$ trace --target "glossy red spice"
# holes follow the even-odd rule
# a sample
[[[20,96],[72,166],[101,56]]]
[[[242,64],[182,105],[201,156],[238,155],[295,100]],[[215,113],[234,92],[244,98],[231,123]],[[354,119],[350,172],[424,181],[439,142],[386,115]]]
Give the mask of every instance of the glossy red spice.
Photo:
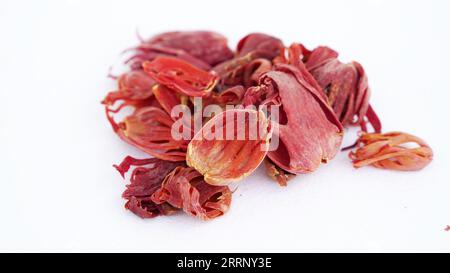
[[[165,177],[177,167],[184,164],[181,162],[170,162],[154,158],[146,159],[137,159],[127,156],[120,165],[115,165],[115,167],[123,177],[129,170],[133,166],[137,167],[132,172],[130,176],[130,182],[121,196],[127,200],[125,207],[132,212],[142,218],[152,218],[161,215],[170,215],[178,210],[174,207],[167,203],[163,202],[157,204],[151,200],[151,196],[160,188]]]
[[[115,131],[121,139],[132,145],[153,156],[160,159],[172,161],[185,161],[187,142],[183,140],[176,140],[172,137],[171,130],[174,120],[162,109],[158,107],[148,106],[136,109],[132,114],[128,116],[122,121],[118,123],[115,122],[112,116],[108,116],[111,123]]]
[[[120,165],[114,165],[123,177],[133,165],[135,167],[130,176],[130,182],[122,195],[127,201],[125,208],[142,218],[152,218],[161,215],[171,215],[180,210],[204,220],[208,220],[223,215],[229,208],[231,201],[231,191],[226,187],[218,187],[209,185],[205,183],[202,176],[192,168],[184,167],[184,163],[180,162],[173,162],[165,161],[153,158],[147,159],[137,159],[127,156]]]
[[[157,82],[188,96],[199,97],[208,95],[212,90],[217,82],[218,78],[215,74],[197,68],[184,61],[175,58],[163,57],[159,57],[150,62],[144,62],[143,65],[144,71]]]
[[[219,87],[223,88],[227,88],[231,86],[240,85],[247,87],[258,84],[257,83],[259,76],[271,69],[272,65],[271,60],[282,51],[283,47],[281,40],[271,36],[259,33],[254,33],[248,35],[239,41],[235,58],[229,60],[216,65],[212,70],[218,74],[220,79],[219,83]]]
[[[362,66],[357,62],[353,62],[345,64],[339,61],[337,52],[327,47],[319,47],[310,52],[305,52],[305,63],[306,67],[322,88],[327,96],[328,102],[332,107],[341,122],[344,126],[351,125],[360,125],[364,131],[367,131],[367,123],[370,123],[376,133],[381,132],[381,123],[378,117],[369,103],[371,93],[366,74]]]
[[[192,216],[197,217],[203,220],[209,220],[222,215],[230,208],[232,194],[229,188],[225,186],[213,186],[205,183],[203,176],[193,168],[179,166],[168,175],[167,175],[160,188],[153,194],[151,199],[158,204],[168,203],[174,207],[181,209],[186,213]]]
[[[199,68],[207,70],[215,65],[233,57],[232,51],[228,48],[226,38],[219,34],[214,32],[204,31],[180,31],[176,32],[168,32],[160,34],[147,40],[141,40],[141,44],[131,50],[134,50],[132,57],[125,62],[134,70],[142,69],[142,63],[146,61],[150,61],[158,57],[164,56],[169,57],[174,57],[186,61]]]
[[[281,40],[275,37],[268,35],[260,33],[253,33],[246,36],[239,41],[237,47],[237,56],[243,56],[253,52],[258,52],[262,56],[268,59],[272,59],[277,56],[284,46]]]
[[[358,140],[356,150],[350,153],[350,158],[352,159],[354,168],[358,168],[369,165],[379,168],[403,171],[414,171],[421,170],[429,164],[433,158],[433,152],[426,142],[425,142],[419,138],[409,134],[400,132],[394,132],[383,134],[369,133],[363,133]],[[413,147],[407,146],[408,144],[413,145]]]
[[[281,186],[287,186],[288,181],[289,181],[297,175],[288,172],[279,167],[275,164],[269,159],[265,159],[267,160],[264,160],[264,167],[265,165],[266,172],[269,176],[271,178],[275,181]]]
[[[108,94],[102,103],[106,105],[112,106],[116,101],[123,100],[129,103],[146,100],[152,96],[152,88],[155,82],[152,78],[142,71],[132,71],[125,73],[118,78],[118,90],[110,92]]]
[[[148,40],[143,42],[144,45],[156,45],[167,48],[171,48],[181,50],[194,57],[201,60],[210,65],[215,65],[233,57],[233,52],[228,47],[226,38],[218,33],[207,31],[178,31],[174,32],[168,32],[157,35]]]
[[[321,163],[325,163],[332,159],[338,152],[342,141],[343,133],[342,127],[333,112],[318,94],[319,90],[309,83],[305,76],[307,72],[302,71],[291,65],[280,65],[276,69],[265,74],[260,80],[259,86],[249,88],[244,99],[244,104],[271,105],[280,105],[280,119],[278,136],[280,141],[279,148],[268,153],[269,158],[278,166],[291,173],[298,174],[311,172],[317,169]],[[298,110],[301,104],[301,111]]]
[[[261,111],[242,109],[244,110],[231,110],[220,113],[206,123],[189,144],[187,154],[187,164],[199,171],[203,175],[206,182],[213,185],[226,185],[232,182],[237,182],[251,174],[260,164],[266,156],[271,135],[270,123]],[[244,124],[238,124],[238,120],[242,120]],[[253,136],[251,129],[256,128]],[[220,137],[213,137],[214,134]]]

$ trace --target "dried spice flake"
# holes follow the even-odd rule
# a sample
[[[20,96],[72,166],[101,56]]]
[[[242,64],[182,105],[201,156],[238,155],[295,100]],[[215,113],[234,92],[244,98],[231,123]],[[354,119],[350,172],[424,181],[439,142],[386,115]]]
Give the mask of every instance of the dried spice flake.
[[[427,166],[431,161],[433,157],[433,151],[423,140],[410,134],[398,132],[393,132],[391,133],[382,134],[370,133],[362,133],[357,142],[357,147],[355,151],[350,152],[349,156],[352,159],[354,168],[359,168],[364,166],[371,165],[378,168],[405,171],[415,171],[420,170]],[[414,147],[407,147],[408,143],[414,145]]]

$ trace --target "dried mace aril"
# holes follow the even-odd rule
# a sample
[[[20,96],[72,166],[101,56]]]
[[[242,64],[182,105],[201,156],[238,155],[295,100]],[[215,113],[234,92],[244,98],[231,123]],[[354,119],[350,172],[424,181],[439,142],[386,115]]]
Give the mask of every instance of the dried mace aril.
[[[120,165],[115,165],[115,167],[123,177],[133,165],[137,167],[131,172],[130,183],[122,194],[123,198],[128,200],[124,207],[132,212],[142,218],[152,218],[161,215],[169,215],[175,213],[178,209],[165,202],[154,203],[150,197],[161,187],[163,181],[167,175],[178,166],[183,165],[181,162],[170,162],[154,158],[146,159],[138,159],[128,156],[123,161]]]
[[[269,159],[265,159],[267,160],[264,160],[264,164],[266,171],[266,172],[269,176],[271,178],[275,181],[277,181],[280,186],[287,186],[288,181],[294,178],[296,175],[288,172],[279,167],[275,164]]]
[[[192,168],[179,166],[168,175],[162,183],[161,187],[152,195],[152,199],[155,203],[160,204],[168,203],[173,206],[182,210],[188,214],[199,218],[203,220],[209,220],[222,215],[228,210],[231,203],[231,198],[232,194],[229,188],[225,186],[213,186],[206,183],[202,175]]]
[[[381,123],[378,117],[369,102],[371,94],[366,74],[361,64],[357,62],[353,62],[346,64],[339,61],[337,52],[327,47],[319,47],[310,52],[302,47],[306,67],[322,88],[326,95],[330,104],[341,122],[344,126],[351,125],[360,125],[363,130],[367,132],[367,123],[370,123],[376,133],[381,133]]]
[[[205,124],[201,130],[197,133],[188,145],[187,156],[187,164],[203,174],[206,182],[212,185],[224,185],[241,180],[251,174],[260,164],[264,159],[267,153],[269,145],[269,140],[271,136],[270,122],[262,111],[243,109],[225,111],[215,116]]]
[[[279,140],[279,146],[277,150],[268,153],[268,157],[278,166],[290,173],[298,174],[311,172],[317,169],[321,163],[326,163],[336,155],[342,142],[343,132],[342,127],[332,110],[318,94],[319,90],[308,82],[306,71],[300,70],[293,66],[283,65],[261,77],[259,86],[248,89],[244,99],[244,104],[271,105],[280,105],[279,130],[275,133]]]
[[[356,150],[350,153],[349,155],[353,162],[353,166],[357,168],[369,165],[379,168],[403,171],[415,171],[420,170],[427,166],[431,161],[433,157],[433,151],[423,140],[410,134],[398,132],[393,132],[391,133],[382,134],[372,133],[362,133],[358,141]],[[413,145],[413,147],[409,147],[406,145]]]
[[[215,73],[209,72],[199,69],[184,61],[175,58],[159,57],[150,62],[144,62],[143,65],[144,71],[149,75],[157,82],[188,96],[197,97],[208,95],[212,90],[218,81],[218,77]]]
[[[171,128],[174,122],[172,118],[161,108],[149,106],[150,107],[143,107],[136,110],[129,116],[119,123],[112,122],[120,138],[132,145],[153,156],[164,160],[175,161],[185,161],[185,153],[187,146],[187,142],[183,140],[176,140],[172,137]]]

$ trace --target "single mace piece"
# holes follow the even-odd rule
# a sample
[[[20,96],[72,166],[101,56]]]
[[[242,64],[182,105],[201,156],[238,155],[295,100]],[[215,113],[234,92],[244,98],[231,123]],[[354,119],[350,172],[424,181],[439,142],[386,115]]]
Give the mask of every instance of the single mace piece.
[[[426,142],[417,137],[406,133],[396,132],[383,134],[371,133],[363,133],[357,142],[357,149],[349,154],[355,168],[359,168],[364,166],[371,165],[378,168],[405,171],[415,171],[420,170],[427,166],[433,159],[433,152]],[[414,145],[414,147],[407,147],[408,143]]]

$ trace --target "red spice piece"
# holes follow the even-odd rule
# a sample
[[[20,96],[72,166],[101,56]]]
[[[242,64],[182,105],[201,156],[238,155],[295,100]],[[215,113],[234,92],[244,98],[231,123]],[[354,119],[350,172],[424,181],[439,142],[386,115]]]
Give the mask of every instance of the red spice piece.
[[[232,182],[236,182],[250,175],[260,164],[264,159],[266,155],[271,135],[270,123],[266,118],[263,112],[254,110],[244,109],[236,109],[223,112],[215,116],[205,124],[201,130],[196,134],[189,144],[187,154],[187,164],[203,174],[206,182],[212,185],[226,185]]]
[[[159,84],[155,84],[152,89],[153,95],[154,93],[155,98],[166,112],[166,113],[170,115],[173,108],[174,107],[183,103],[183,102],[187,102],[188,98],[188,97],[175,91],[175,90],[169,88],[163,85]]]
[[[298,174],[311,172],[317,169],[321,163],[326,163],[336,155],[342,142],[343,132],[342,126],[329,106],[320,96],[320,91],[315,88],[314,80],[304,68],[299,69],[291,65],[277,65],[276,69],[267,73],[261,77],[259,86],[248,89],[245,95],[244,104],[269,105],[280,105],[280,118],[278,134],[279,140],[279,146],[277,150],[268,153],[268,157],[278,166],[290,173]]]
[[[129,170],[132,165],[137,167],[132,171],[130,179],[130,184],[127,185],[127,189],[123,192],[122,197],[128,200],[124,207],[132,212],[142,218],[152,218],[161,215],[170,215],[176,212],[178,209],[167,203],[163,202],[157,204],[151,200],[151,195],[160,188],[163,181],[167,174],[168,174],[178,166],[185,164],[181,162],[170,162],[154,158],[146,159],[138,159],[128,156],[120,164],[114,166],[120,173],[123,177]]]
[[[447,228],[446,226],[445,231],[450,231],[450,225],[447,225]]]
[[[269,159],[265,159],[264,162],[266,172],[273,180],[278,182],[279,185],[284,187],[287,186],[288,181],[295,177],[296,175],[287,172],[276,165]]]
[[[252,75],[245,74],[249,65],[254,61],[261,59],[257,52],[251,52],[246,55],[239,57],[234,58],[225,62],[219,64],[212,69],[219,77],[218,89],[221,90],[238,85],[246,85],[244,84],[250,80],[245,78],[246,75],[249,79]]]
[[[150,61],[158,57],[164,56],[169,57],[175,57],[188,62],[200,69],[208,70],[213,66],[226,60],[233,58],[233,52],[228,48],[226,38],[217,33],[205,31],[178,31],[176,32],[169,32],[163,33],[146,40],[141,40],[141,44],[131,50],[135,53],[125,63],[129,64],[132,70],[141,70],[143,61]]]
[[[152,78],[142,71],[131,71],[126,73],[125,73],[118,78],[118,90],[116,91],[110,92],[102,102],[103,104],[111,106],[117,101],[122,100],[126,101],[129,103],[147,100],[153,95],[152,88],[156,82]]]
[[[383,134],[371,133],[363,133],[357,141],[356,150],[350,153],[349,155],[353,162],[353,167],[358,168],[370,165],[378,168],[404,171],[415,171],[420,170],[427,166],[433,159],[433,151],[424,141],[419,138],[409,134],[400,132],[394,132]],[[407,147],[406,144],[413,144],[417,147]]]
[[[251,52],[258,52],[260,55],[265,56],[266,59],[272,59],[278,55],[283,48],[283,44],[281,40],[275,37],[260,33],[253,33],[246,36],[239,41],[237,47],[237,56],[240,57],[244,56]]]
[[[200,69],[208,70],[212,67],[203,61],[192,56],[182,50],[169,48],[151,44],[142,44],[132,49],[135,53],[124,63],[130,66],[131,70],[142,70],[142,64],[146,61],[151,61],[158,57],[174,57],[183,60]]]
[[[174,32],[166,32],[153,37],[143,44],[150,44],[168,48],[172,48],[182,50],[188,54],[212,66],[232,58],[234,54],[228,47],[226,38],[218,33],[207,31],[178,31]]]
[[[371,93],[366,74],[362,66],[357,62],[353,62],[345,64],[339,61],[337,52],[327,47],[319,47],[310,52],[302,46],[303,52],[303,57],[306,67],[322,88],[328,98],[328,102],[332,107],[341,122],[344,126],[355,125],[360,125],[363,131],[367,132],[367,123],[370,123],[376,133],[381,133],[381,122],[373,109],[369,103]]]
[[[174,122],[172,118],[162,109],[157,107],[149,106],[136,109],[132,114],[126,117],[123,121],[116,123],[108,110],[107,109],[108,118],[113,127],[113,128],[120,138],[130,144],[155,157],[163,160],[174,161],[185,161],[187,145],[186,141],[182,140],[173,140],[171,133],[171,128]]]
[[[173,171],[166,177],[161,186],[152,196],[151,200],[158,204],[168,203],[174,207],[181,209],[188,214],[199,218],[203,220],[209,220],[220,216],[227,212],[230,206],[232,193],[228,187],[224,186],[213,186],[205,183],[203,176],[194,169],[180,166]]]
[[[218,76],[214,73],[205,71],[197,68],[186,62],[179,59],[166,57],[159,57],[150,62],[144,62],[143,65],[144,71],[149,75],[157,82],[185,95],[193,97],[202,97],[208,95],[214,88],[218,80]]]

